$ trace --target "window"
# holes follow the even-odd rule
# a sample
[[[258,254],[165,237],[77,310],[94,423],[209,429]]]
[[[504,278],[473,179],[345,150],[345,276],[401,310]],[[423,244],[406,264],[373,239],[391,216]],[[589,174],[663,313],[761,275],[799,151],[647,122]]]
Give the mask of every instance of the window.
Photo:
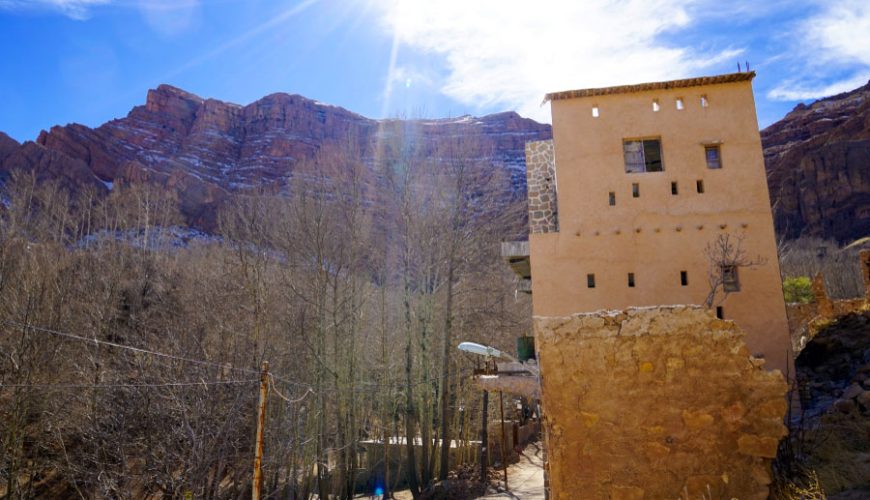
[[[628,287],[635,287],[635,277],[634,273],[628,273]]]
[[[680,275],[681,286],[687,286],[688,284],[688,276],[687,271],[682,271],[681,270]]]
[[[590,288],[595,288],[595,275],[593,274],[587,274],[587,287]]]
[[[660,105],[658,100],[656,99],[654,100],[653,101],[652,106],[653,112],[658,112],[660,109]]]
[[[704,185],[703,180],[697,180],[696,183],[696,188],[698,193],[700,194],[704,193]]]
[[[702,95],[700,98],[700,103],[703,108],[705,108],[709,106],[709,102],[706,95]]]
[[[671,194],[673,195],[677,195],[678,193],[678,186],[677,182],[671,182]]]
[[[660,139],[647,139],[643,140],[627,140],[623,141],[625,168],[626,173],[658,172],[663,170],[663,166]]]
[[[593,106],[592,111],[592,116],[596,118],[599,117],[599,110],[598,106]]]
[[[632,197],[637,198],[639,197],[639,184],[637,183],[633,183],[632,186]]]
[[[677,98],[676,101],[676,109],[679,110],[683,110],[684,108],[684,103],[682,98]]]
[[[721,168],[721,153],[719,145],[706,145],[705,148],[705,155],[707,167],[711,169],[717,169]]]
[[[740,291],[740,287],[737,266],[733,265],[721,265],[722,281],[724,292],[736,292]]]
[[[724,314],[723,307],[721,306],[717,306],[716,309],[716,317],[719,319],[724,319]]]
[[[615,206],[616,202],[615,197],[615,193],[613,192],[609,192],[609,205],[611,206]]]

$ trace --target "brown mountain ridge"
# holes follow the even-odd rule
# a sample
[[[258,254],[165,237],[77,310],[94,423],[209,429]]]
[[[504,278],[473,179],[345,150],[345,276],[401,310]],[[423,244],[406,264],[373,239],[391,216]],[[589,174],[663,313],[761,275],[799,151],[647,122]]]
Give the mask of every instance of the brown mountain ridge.
[[[763,130],[761,134],[777,233],[787,238],[794,238],[803,235],[834,239],[845,242],[870,235],[870,83],[864,86],[849,92],[816,101],[810,105],[800,104],[782,119]]]
[[[218,207],[236,193],[259,187],[285,183],[300,162],[315,161],[320,150],[331,145],[355,148],[350,152],[370,166],[374,162],[375,144],[379,138],[387,140],[397,124],[423,142],[423,150],[436,151],[440,144],[458,137],[473,138],[471,156],[507,170],[517,187],[525,186],[524,147],[526,141],[550,138],[550,127],[510,112],[478,117],[465,116],[454,119],[420,120],[372,120],[339,107],[324,104],[298,95],[272,94],[245,106],[200,97],[167,84],[149,91],[144,105],[133,108],[126,117],[110,121],[96,128],[75,124],[54,127],[40,133],[36,141],[19,145],[7,136],[0,136],[0,173],[20,169],[36,171],[39,179],[57,179],[71,187],[93,186],[106,193],[117,184],[141,181],[155,183],[178,191],[183,213],[191,225],[206,229],[213,228]]]
[[[285,183],[299,163],[316,159],[318,151],[329,145],[353,143],[360,160],[370,165],[374,162],[375,142],[391,134],[385,124],[396,124],[398,120],[375,120],[297,95],[275,93],[244,106],[200,97],[166,84],[149,91],[144,105],[133,108],[125,117],[91,128],[78,124],[53,127],[21,145],[0,131],[0,174],[19,169],[35,171],[39,179],[54,179],[76,189],[87,185],[105,193],[115,185],[138,181],[152,182],[176,190],[189,224],[206,229],[213,227],[218,207],[236,193],[260,186]],[[870,85],[798,107],[761,132],[777,233],[789,239],[804,235],[833,238],[843,242],[870,235]],[[460,137],[474,137],[473,156],[509,173],[515,189],[525,191],[524,142],[551,138],[550,126],[507,112],[479,117],[400,121],[404,129],[412,130],[433,152],[441,143]]]

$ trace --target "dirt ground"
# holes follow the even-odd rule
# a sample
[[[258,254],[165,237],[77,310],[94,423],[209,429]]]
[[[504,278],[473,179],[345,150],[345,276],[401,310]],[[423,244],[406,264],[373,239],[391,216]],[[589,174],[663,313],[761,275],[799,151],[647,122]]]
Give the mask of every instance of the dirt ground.
[[[478,498],[489,499],[499,498],[529,500],[544,500],[543,448],[540,442],[529,443],[521,455],[519,462],[508,467],[508,481],[509,491],[494,492]]]
[[[518,463],[508,467],[508,481],[509,491],[492,491],[486,495],[478,498],[489,499],[544,500],[543,450],[541,442],[529,443],[523,452]],[[412,496],[409,491],[405,490],[394,493],[395,500],[412,500]],[[503,488],[503,481],[499,486]]]

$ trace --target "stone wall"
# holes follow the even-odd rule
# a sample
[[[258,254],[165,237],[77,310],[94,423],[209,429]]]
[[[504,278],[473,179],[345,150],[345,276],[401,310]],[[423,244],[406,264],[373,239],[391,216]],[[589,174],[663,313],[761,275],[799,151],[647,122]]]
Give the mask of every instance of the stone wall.
[[[526,161],[530,234],[559,232],[556,186],[553,140],[526,142]]]
[[[551,496],[555,500],[582,498],[597,499],[720,498],[767,499],[771,460],[776,456],[778,443],[787,431],[782,422],[787,408],[785,396],[787,387],[781,372],[764,370],[762,360],[751,358],[743,340],[744,334],[733,322],[718,320],[706,310],[691,305],[584,314],[558,318],[536,317],[534,326],[542,377],[542,391]]]
[[[853,313],[866,311],[870,306],[870,251],[862,250],[859,255],[863,280],[865,287],[865,294],[863,298],[840,300],[833,300],[828,296],[822,273],[817,273],[812,282],[813,302],[806,304],[787,304],[787,314],[793,350],[796,356],[800,353],[809,341],[813,339],[820,330],[828,325],[832,320]]]

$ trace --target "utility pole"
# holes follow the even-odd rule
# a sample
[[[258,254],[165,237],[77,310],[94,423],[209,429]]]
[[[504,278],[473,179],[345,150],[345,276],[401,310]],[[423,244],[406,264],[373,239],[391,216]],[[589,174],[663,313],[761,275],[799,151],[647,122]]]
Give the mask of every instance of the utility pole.
[[[261,494],[262,473],[261,469],[263,456],[266,404],[268,392],[269,376],[269,365],[268,361],[264,361],[261,368],[260,383],[260,389],[258,409],[258,415],[253,476],[252,487],[252,500],[260,500]]]
[[[501,422],[501,458],[504,471],[505,487],[505,491],[509,491],[508,484],[508,476],[507,465],[508,451],[506,445],[503,399],[503,392],[499,390],[499,406]]]

